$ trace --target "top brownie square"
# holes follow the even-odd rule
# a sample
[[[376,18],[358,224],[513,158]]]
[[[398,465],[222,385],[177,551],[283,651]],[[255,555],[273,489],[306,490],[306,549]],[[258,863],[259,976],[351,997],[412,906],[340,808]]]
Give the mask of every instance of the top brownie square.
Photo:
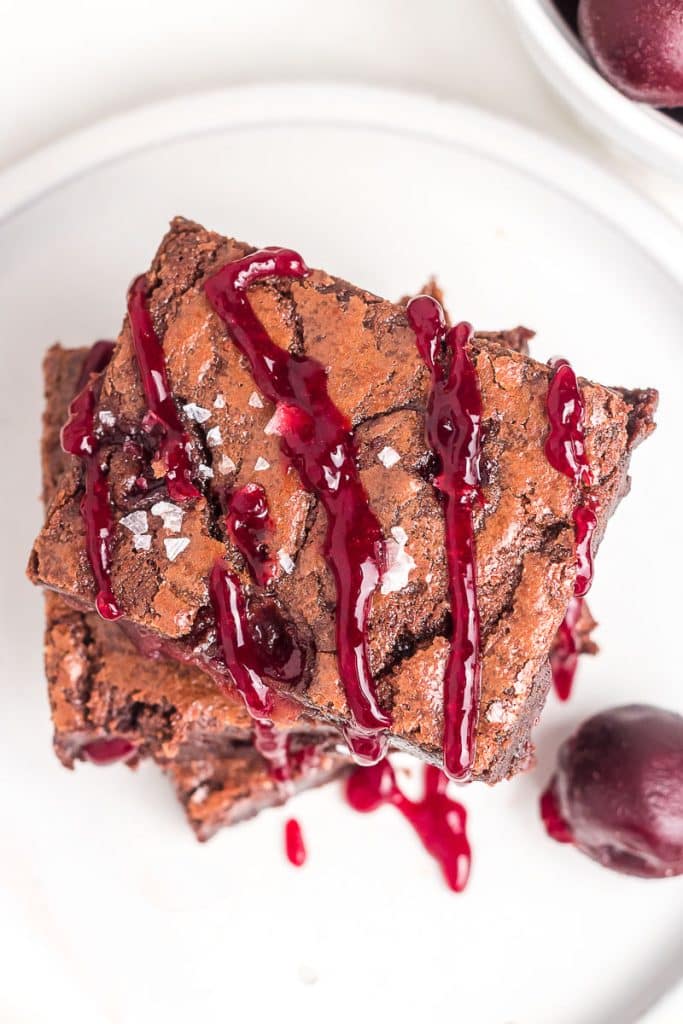
[[[106,463],[115,521],[111,584],[128,623],[164,644],[164,651],[224,676],[209,600],[208,580],[215,560],[224,555],[256,604],[264,597],[250,588],[244,560],[227,535],[219,501],[220,491],[256,481],[266,490],[274,528],[268,540],[276,566],[267,598],[293,630],[305,654],[305,672],[295,685],[273,679],[272,685],[320,720],[343,727],[349,714],[336,666],[334,625],[335,587],[322,553],[326,513],[284,459],[271,424],[275,408],[256,390],[250,372],[204,294],[204,281],[219,268],[253,250],[178,218],[161,244],[147,277],[150,314],[163,347],[171,387],[188,434],[203,494],[181,507],[168,499],[161,462],[149,463],[142,423],[147,411],[127,319],[104,377],[96,410],[102,460]],[[265,281],[250,288],[250,303],[276,345],[313,357],[327,369],[329,395],[353,425],[361,478],[388,543],[389,570],[374,598],[369,625],[369,654],[380,703],[392,714],[391,743],[440,764],[443,723],[441,684],[451,628],[442,505],[433,486],[434,461],[425,441],[424,416],[430,382],[402,305],[391,303],[318,270],[305,279]],[[548,367],[508,347],[497,336],[475,335],[471,348],[483,402],[482,505],[474,511],[481,632],[482,694],[473,777],[493,782],[524,766],[529,756],[529,734],[548,690],[548,651],[573,593],[576,570],[573,512],[577,502],[576,486],[546,460]],[[653,429],[654,392],[611,389],[582,380],[586,443],[599,505],[596,545],[628,481],[631,448]],[[83,471],[75,458],[64,472],[31,557],[30,576],[84,607],[93,607],[94,583],[85,551],[80,506]]]

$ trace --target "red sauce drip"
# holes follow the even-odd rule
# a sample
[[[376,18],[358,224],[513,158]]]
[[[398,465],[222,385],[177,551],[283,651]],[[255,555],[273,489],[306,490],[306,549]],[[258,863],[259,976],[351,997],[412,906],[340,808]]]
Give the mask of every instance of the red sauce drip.
[[[443,496],[453,635],[444,677],[444,769],[451,778],[464,781],[470,775],[475,755],[475,740],[480,698],[480,632],[476,580],[476,553],[472,513],[473,506],[480,496],[481,397],[476,371],[466,349],[472,335],[470,324],[462,323],[448,330],[441,305],[430,296],[418,296],[407,305],[407,316],[415,334],[419,352],[430,371],[432,380],[426,415],[427,442],[440,461],[440,471],[434,482]]]
[[[574,839],[569,825],[560,815],[554,790],[555,779],[553,778],[545,792],[541,795],[540,804],[541,816],[547,832],[550,837],[561,843],[573,843]]]
[[[91,762],[99,766],[105,766],[120,761],[129,759],[136,751],[136,747],[126,739],[117,737],[95,740],[86,744],[81,748],[84,755]]]
[[[114,349],[114,342],[107,340],[101,340],[96,342],[90,347],[82,365],[78,381],[75,390],[75,394],[78,395],[90,381],[91,376],[95,374],[100,374],[108,365],[111,360]]]
[[[166,466],[168,495],[176,502],[199,498],[199,492],[192,482],[192,471],[188,450],[190,440],[181,421],[170,389],[163,348],[154,328],[147,301],[147,285],[145,275],[141,275],[132,283],[128,296],[128,312],[134,348],[142,385],[149,411],[143,425],[150,431],[157,427],[161,429],[162,437],[158,454]]]
[[[448,885],[453,891],[461,892],[467,884],[471,865],[471,851],[466,832],[466,812],[463,806],[449,797],[447,793],[448,780],[444,774],[433,766],[425,766],[425,782],[423,798],[415,803],[407,798],[398,787],[393,768],[387,759],[374,766],[355,769],[346,783],[346,796],[350,805],[356,810],[364,813],[374,811],[384,804],[392,804],[407,819],[421,840],[427,851],[440,865]]]
[[[111,549],[114,529],[106,467],[99,460],[100,443],[95,433],[95,410],[101,384],[99,375],[111,359],[114,345],[110,342],[99,342],[93,346],[85,360],[81,373],[78,392],[69,406],[68,418],[61,432],[61,444],[64,451],[80,459],[84,467],[84,493],[80,507],[86,534],[86,551],[97,589],[95,604],[101,618],[112,621],[120,617],[121,609],[113,593],[111,581]]]
[[[266,493],[261,485],[250,483],[231,493],[227,499],[228,508],[226,516],[226,523],[232,540],[247,562],[252,576],[259,586],[266,587],[272,578],[274,567],[264,538],[272,528]]]
[[[290,781],[290,771],[287,753],[287,735],[275,728],[272,721],[273,699],[271,691],[261,674],[271,668],[270,674],[277,674],[280,665],[269,666],[265,663],[263,648],[255,644],[249,625],[244,595],[239,578],[229,570],[225,562],[217,560],[211,572],[209,589],[216,620],[218,638],[228,670],[254,722],[256,748],[267,761],[273,778],[282,785]]]
[[[593,482],[590,467],[587,461],[583,423],[584,413],[584,404],[575,373],[567,360],[555,358],[549,364],[553,372],[546,399],[547,415],[550,429],[545,444],[545,452],[549,462],[556,470],[568,477],[581,487],[591,487]]]
[[[293,866],[300,867],[305,863],[307,855],[306,848],[300,824],[296,819],[290,819],[286,822],[285,829],[285,849],[287,858]]]
[[[557,358],[549,362],[553,373],[548,390],[546,402],[549,430],[544,452],[553,468],[571,479],[583,493],[582,502],[574,509],[577,571],[574,590],[575,598],[569,605],[565,618],[559,628],[551,658],[551,666],[555,691],[561,700],[567,700],[570,695],[578,661],[575,636],[575,629],[581,613],[582,603],[580,599],[588,593],[593,579],[592,541],[597,522],[597,500],[588,492],[594,482],[585,447],[584,422],[584,402],[575,373],[568,361]]]
[[[578,663],[578,654],[576,628],[582,613],[583,599],[579,597],[573,597],[570,601],[565,617],[559,627],[550,656],[550,662],[555,692],[561,701],[567,701],[571,694],[574,679]]]
[[[281,451],[298,472],[304,486],[319,498],[328,516],[324,555],[337,584],[336,641],[339,670],[352,720],[344,735],[356,759],[364,763],[376,763],[385,751],[391,719],[379,706],[369,665],[367,645],[367,624],[371,601],[381,575],[382,530],[371,509],[357,469],[355,447],[349,422],[328,396],[326,370],[313,359],[288,353],[273,342],[249,304],[248,288],[255,283],[273,277],[304,278],[309,272],[300,256],[288,249],[265,249],[226,265],[205,283],[207,298],[227,327],[234,345],[249,363],[254,382],[262,394],[277,407]]]
[[[598,506],[596,500],[590,495],[586,495],[583,504],[579,505],[574,511],[577,565],[577,571],[574,592],[577,597],[584,597],[588,592],[592,583],[594,569],[593,564],[592,541],[597,522],[596,514]]]

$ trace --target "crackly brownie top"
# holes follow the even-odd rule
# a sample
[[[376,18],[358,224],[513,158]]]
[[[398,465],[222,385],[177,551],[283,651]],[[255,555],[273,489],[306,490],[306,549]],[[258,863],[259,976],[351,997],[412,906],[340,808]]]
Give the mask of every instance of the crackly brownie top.
[[[164,351],[172,390],[192,443],[192,457],[203,481],[201,498],[180,508],[168,500],[161,463],[150,468],[127,437],[144,443],[141,426],[146,409],[127,319],[103,381],[97,412],[103,460],[107,462],[115,520],[112,581],[127,620],[191,652],[208,608],[208,578],[215,559],[225,554],[249,591],[247,567],[227,535],[217,498],[220,490],[256,481],[266,490],[274,527],[268,543],[276,561],[271,592],[308,651],[307,670],[295,698],[331,722],[343,722],[348,711],[336,668],[333,615],[336,589],[321,553],[325,513],[283,460],[277,436],[268,429],[275,409],[258,393],[248,370],[203,293],[204,280],[224,264],[253,250],[178,218],[161,245],[148,276],[149,308]],[[443,726],[441,680],[451,631],[442,506],[433,484],[434,463],[425,441],[424,418],[429,382],[402,305],[390,303],[318,270],[302,281],[271,280],[250,289],[250,303],[276,345],[313,357],[327,369],[329,395],[353,425],[361,478],[388,543],[389,570],[374,598],[369,626],[370,659],[381,703],[393,714],[392,740],[439,761]],[[471,349],[483,402],[482,505],[475,513],[483,689],[474,776],[495,780],[523,760],[530,726],[541,705],[547,683],[543,673],[551,643],[572,594],[576,570],[572,514],[577,500],[574,484],[551,467],[546,458],[548,367],[504,346],[495,336],[475,336]],[[622,392],[582,380],[587,448],[599,498],[598,538],[625,487],[629,449],[652,429],[653,392]],[[32,556],[31,573],[35,580],[92,605],[93,587],[79,511],[81,469],[76,461],[64,474]],[[216,639],[202,632],[202,654],[210,654]]]
[[[221,690],[200,670],[177,662],[143,656],[121,627],[103,621],[96,613],[73,609],[54,593],[46,594],[45,661],[57,752],[65,764],[71,765],[85,743],[114,736],[130,741],[140,757],[151,753],[163,763],[180,757],[201,758],[207,765],[211,757],[231,757],[236,742],[241,748],[252,739],[253,724],[240,697]],[[59,437],[89,349],[65,349],[56,344],[49,349],[44,360],[45,401],[41,447],[44,502],[49,503],[70,460],[60,448]],[[328,735],[300,718],[291,726],[314,740]],[[234,764],[228,773],[231,779],[237,779],[238,769]]]

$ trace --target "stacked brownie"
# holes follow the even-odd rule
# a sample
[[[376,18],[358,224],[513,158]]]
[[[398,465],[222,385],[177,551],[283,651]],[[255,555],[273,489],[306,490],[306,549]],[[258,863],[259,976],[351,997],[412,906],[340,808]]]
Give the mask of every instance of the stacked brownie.
[[[254,250],[176,218],[145,277],[149,313],[161,345],[174,400],[187,435],[199,496],[183,506],[170,499],[163,465],[142,426],[147,412],[128,317],[98,384],[94,416],[114,524],[110,580],[123,614],[117,623],[104,623],[93,610],[96,591],[81,512],[82,462],[61,452],[57,438],[81,372],[85,352],[51,349],[45,363],[47,404],[43,453],[47,515],[30,560],[31,579],[48,589],[47,664],[58,754],[66,765],[81,756],[108,756],[100,741],[117,739],[125,757],[152,756],[171,777],[200,837],[286,797],[295,788],[320,784],[349,765],[338,733],[352,718],[337,664],[334,579],[323,554],[326,522],[321,502],[302,483],[280,448],[275,407],[259,392],[225,325],[207,302],[203,284],[220,268]],[[444,721],[441,685],[452,629],[442,503],[434,483],[439,468],[424,436],[430,382],[402,303],[393,304],[317,270],[303,280],[271,279],[249,289],[254,311],[276,346],[325,366],[329,395],[352,426],[360,477],[385,538],[386,569],[372,603],[366,644],[379,703],[390,717],[389,744],[441,765]],[[481,687],[472,778],[494,783],[527,766],[531,752],[530,734],[550,685],[549,655],[573,593],[577,569],[573,518],[578,488],[551,467],[543,450],[548,429],[546,401],[552,370],[525,353],[528,332],[475,333],[468,350],[481,388],[483,437],[480,464],[483,501],[473,509],[481,638]],[[253,729],[224,664],[209,595],[211,568],[221,558],[243,583],[253,618],[268,607],[271,648],[295,647],[302,667],[295,679],[274,676],[267,679],[277,698],[272,717],[287,732],[293,776],[287,789],[275,784],[253,742]],[[614,389],[580,380],[585,410],[585,445],[592,469],[597,516],[594,549],[628,483],[629,453],[653,428],[654,392]],[[270,512],[273,571],[266,588],[254,585],[244,555],[225,526],[224,495],[256,482],[266,491]]]
[[[150,755],[170,778],[198,838],[207,839],[219,828],[252,816],[264,807],[283,802],[292,792],[315,786],[341,774],[349,760],[335,750],[339,741],[333,733],[302,722],[289,736],[293,774],[290,787],[277,787],[264,760],[254,747],[252,723],[240,700],[222,691],[205,675],[192,667],[143,655],[117,624],[104,622],[96,613],[77,610],[53,592],[46,592],[45,658],[56,754],[64,765],[71,768],[76,760],[88,759],[103,764],[124,758],[131,765]],[[49,502],[71,457],[64,454],[58,441],[88,350],[66,350],[57,345],[48,350],[44,363],[45,393],[42,458],[45,504]]]

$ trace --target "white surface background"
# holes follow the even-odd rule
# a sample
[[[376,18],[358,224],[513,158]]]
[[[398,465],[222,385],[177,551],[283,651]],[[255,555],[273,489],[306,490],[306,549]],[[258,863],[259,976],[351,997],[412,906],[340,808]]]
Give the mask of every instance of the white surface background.
[[[392,892],[382,890],[369,921],[359,908],[356,931],[342,934],[353,956],[348,965],[329,955],[335,932],[334,909],[315,915],[329,901],[331,873],[343,851],[349,859],[332,880],[348,913],[356,896],[348,881],[365,871],[370,827],[391,856],[398,877],[415,879],[398,897],[409,901],[415,922],[442,921],[448,895],[434,880],[434,868],[408,839],[403,823],[386,814],[380,823],[340,814],[323,791],[300,801],[301,817],[314,823],[315,849],[307,872],[298,877],[274,854],[266,891],[280,900],[276,920],[252,896],[263,891],[260,862],[252,855],[263,835],[270,844],[279,831],[264,819],[202,849],[194,845],[162,781],[148,768],[135,777],[118,768],[107,774],[58,772],[50,751],[43,696],[12,691],[18,702],[3,718],[16,723],[4,752],[13,754],[6,781],[3,879],[7,883],[0,921],[13,922],[9,958],[2,953],[0,1020],[17,1021],[72,1021],[153,1022],[173,1003],[176,1019],[191,1019],[198,1006],[220,1021],[235,1012],[225,1000],[241,996],[241,1016],[290,997],[277,1011],[280,1019],[367,1019],[386,1010],[385,992],[373,974],[378,941],[396,952],[382,964],[388,990],[403,979],[403,1015],[458,1019],[458,991],[469,986],[457,937],[434,946],[417,928],[399,938]],[[421,88],[505,113],[570,144],[625,177],[683,223],[681,187],[602,150],[558,103],[532,68],[497,0],[348,0],[342,4],[208,1],[188,12],[178,1],[101,4],[66,1],[13,5],[3,12],[0,46],[0,167],[77,127],[150,100],[219,85],[266,79],[333,77]],[[558,1007],[551,1019],[574,1024],[582,988],[593,1009],[581,1021],[622,1024],[624,1007],[680,955],[680,886],[649,889],[606,873],[579,857],[568,863],[565,849],[537,843],[536,780],[527,777],[515,792],[504,787],[468,798],[480,858],[472,888],[450,912],[471,927],[475,946],[483,950],[495,922],[518,970],[470,980],[497,1005],[515,1008],[515,1024],[550,1024],[540,996],[530,1005],[524,952],[534,928],[547,938],[547,969],[565,975],[569,993],[556,986]],[[52,308],[16,299],[34,294],[27,266],[46,274],[54,253],[72,258],[82,251],[78,223],[70,223],[69,189],[8,228],[7,249],[27,256],[6,266],[5,312],[14,300],[21,344],[37,350],[58,321],[74,340],[86,340],[112,281],[130,276],[129,239],[101,256],[102,292],[93,293],[82,317],[69,320],[68,289],[55,281]],[[612,566],[596,585],[596,600],[611,612],[600,633],[609,655],[585,670],[586,683],[570,713],[572,721],[603,703],[643,694],[640,668],[609,639],[615,623],[631,613],[632,636],[640,624],[629,597],[629,570],[615,555],[625,549],[639,505],[635,493],[611,534]],[[579,272],[573,288],[582,296],[606,265],[597,256],[608,247],[627,287],[624,317],[635,339],[654,324],[637,297],[656,298],[654,331],[674,355],[674,298],[669,286],[627,246],[620,266],[621,241],[601,227],[598,251]],[[113,237],[127,234],[113,210],[118,175],[106,169],[93,180],[98,209]],[[509,213],[525,259],[542,271],[533,237],[527,238],[522,214],[537,200],[520,195]],[[532,299],[528,320],[552,332],[570,329],[542,299],[543,289]],[[566,731],[568,720],[555,709],[548,718],[540,771],[547,775],[554,730]],[[515,315],[519,295],[512,282],[495,297],[501,322]],[[448,984],[419,993],[412,984],[416,961]],[[349,977],[378,1000],[359,1005],[340,996]],[[641,499],[657,486],[656,462],[642,459]],[[521,910],[526,883],[540,893],[536,922]],[[243,962],[247,948],[264,951],[267,968],[246,973]],[[620,683],[612,699],[591,684],[603,675]],[[628,378],[636,379],[639,361],[634,344],[625,357]],[[165,208],[180,186],[168,181],[155,201]],[[51,208],[47,243],[41,253],[33,241],[47,228],[42,213]],[[223,198],[217,185],[203,200],[209,214]],[[18,354],[5,368],[8,381],[21,380]],[[506,1024],[502,1010],[480,1017],[484,1024]],[[14,524],[22,554],[31,527]],[[566,257],[566,271],[584,257],[573,245]],[[624,915],[616,957],[609,937]],[[512,852],[501,866],[498,845],[501,834]],[[179,170],[192,180],[192,156],[187,152]],[[130,180],[138,178],[152,154],[140,156]],[[584,961],[575,975],[570,953],[583,949]],[[400,273],[411,282],[422,269],[406,265]],[[663,430],[656,460],[674,439]],[[605,913],[591,918],[592,900],[598,900]],[[619,302],[619,288],[612,281],[609,302]],[[25,811],[43,805],[36,822]],[[583,360],[604,357],[585,348]],[[17,604],[17,631],[26,620]],[[665,1022],[681,1022],[675,1007]],[[477,301],[477,280],[466,293]],[[394,1003],[392,1019],[405,1019]]]
[[[503,0],[204,0],[196,6],[184,0],[120,0],[100,4],[87,0],[0,0],[0,168],[40,146],[102,117],[151,101],[190,91],[261,80],[334,78],[424,89],[442,97],[463,99],[512,117],[568,143],[617,172],[683,222],[683,186],[608,152],[581,128],[543,82],[523,51]]]
[[[230,90],[172,103],[132,121],[166,127],[171,138],[79,174],[0,222],[0,304],[3,372],[0,376],[0,451],[15,500],[0,503],[0,641],[2,693],[0,880],[0,1014],[1,1024],[142,1024],[223,1018],[251,1013],[303,1024],[363,1021],[379,1012],[396,1021],[451,1018],[485,1024],[632,1024],[679,972],[683,947],[682,878],[654,883],[615,875],[543,836],[536,803],[561,738],[600,707],[644,697],[663,706],[682,707],[677,677],[681,551],[668,541],[680,529],[681,484],[668,470],[680,458],[681,293],[658,250],[671,228],[664,217],[569,152],[481,112],[392,92],[320,86]],[[537,734],[539,768],[508,785],[471,787],[465,795],[476,862],[466,893],[452,898],[413,836],[389,808],[366,820],[344,806],[337,786],[298,797],[296,808],[309,842],[310,861],[296,873],[280,853],[284,807],[200,846],[191,836],[162,777],[147,764],[135,777],[123,767],[61,771],[51,752],[39,641],[43,608],[29,583],[16,587],[39,519],[37,449],[40,359],[47,337],[82,344],[116,324],[132,266],[144,266],[171,209],[255,238],[287,238],[315,264],[330,266],[382,293],[406,292],[437,268],[447,296],[479,323],[533,323],[538,356],[564,351],[591,377],[644,383],[642,339],[663,390],[656,440],[637,453],[636,484],[603,544],[591,604],[600,619],[601,657],[587,660],[570,706],[551,700]],[[217,106],[226,123],[197,134],[198,121]],[[272,157],[285,151],[298,155],[278,164],[278,189],[272,190]],[[106,141],[126,127],[121,122],[98,133]]]

